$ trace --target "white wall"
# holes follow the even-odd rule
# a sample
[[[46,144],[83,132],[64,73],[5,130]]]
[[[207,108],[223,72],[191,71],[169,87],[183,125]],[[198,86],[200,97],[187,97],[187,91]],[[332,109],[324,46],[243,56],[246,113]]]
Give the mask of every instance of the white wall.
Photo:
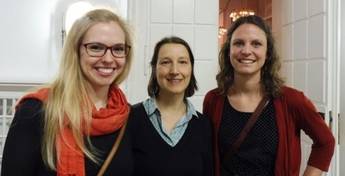
[[[273,5],[280,9],[279,21],[273,21],[276,26],[281,28],[277,33],[279,37],[280,53],[283,63],[283,72],[287,79],[287,84],[304,92],[313,102],[319,111],[325,113],[325,122],[329,124],[329,111],[333,109],[334,93],[334,83],[332,78],[334,65],[336,60],[334,50],[336,39],[334,33],[334,25],[333,20],[335,19],[333,15],[334,1],[322,0],[276,0]],[[301,172],[302,174],[306,166],[306,162],[309,156],[312,141],[306,135],[302,134],[302,159]],[[330,167],[329,175],[334,173],[334,169]],[[273,13],[273,18],[276,16]]]
[[[1,23],[0,34],[1,41],[0,44],[0,83],[44,83],[50,80],[56,73],[58,67],[61,44],[61,32],[63,21],[62,15],[66,12],[68,5],[79,0],[32,0],[28,1],[22,0],[1,1],[0,12]],[[124,10],[118,10],[122,16],[126,16],[127,6],[127,2],[123,0],[89,0],[90,3],[97,6],[106,6],[114,8],[119,7]]]
[[[217,63],[218,44],[217,40],[218,30],[218,1],[202,0],[132,0],[130,3],[130,10],[131,8],[130,18],[135,27],[137,49],[134,64],[128,82],[128,96],[131,103],[135,103],[144,100],[147,96],[147,85],[150,74],[150,68],[149,64],[155,44],[162,38],[167,36],[176,35],[186,40],[191,47],[195,58],[195,75],[199,86],[199,90],[191,99],[197,109],[201,111],[202,103],[205,93],[216,86],[215,76],[218,68]]]
[[[27,82],[34,83],[46,81],[50,74],[49,63],[50,60],[51,42],[50,34],[51,6],[52,1],[40,0],[32,0],[28,1],[22,0],[13,0],[9,1],[2,1],[0,8],[0,16],[1,20],[0,35],[1,40],[0,45],[0,83],[7,82],[13,83],[14,82]]]
[[[136,39],[134,48],[136,52],[133,68],[129,78],[123,86],[131,103],[139,102],[147,97],[146,89],[149,75],[150,74],[149,63],[155,43],[164,36],[175,35],[182,37],[189,43],[193,51],[195,58],[195,72],[199,85],[199,91],[191,98],[197,109],[201,111],[201,106],[204,94],[209,90],[216,86],[215,75],[218,68],[217,64],[218,42],[217,44],[218,21],[218,1],[199,0],[129,0],[128,14],[128,18],[134,29],[134,35]],[[0,16],[2,23],[0,30],[0,37],[3,42],[0,42],[0,84],[17,83],[44,83],[50,81],[55,74],[58,68],[60,50],[62,46],[61,41],[61,32],[63,21],[63,15],[67,9],[68,5],[79,0],[32,0],[28,1],[18,0],[12,0],[10,1],[4,1],[0,7]],[[114,7],[123,5],[120,0],[87,0],[95,5],[103,4]]]
[[[328,88],[326,83],[328,80],[327,75],[329,62],[327,56],[328,38],[327,17],[326,4],[325,0],[310,1],[304,0],[283,0],[281,6],[282,12],[281,25],[282,29],[281,34],[281,56],[283,60],[284,66],[283,70],[287,78],[287,83],[292,86],[304,92],[315,104],[321,112],[325,112],[327,108],[326,107],[328,102],[326,96],[328,92]]]

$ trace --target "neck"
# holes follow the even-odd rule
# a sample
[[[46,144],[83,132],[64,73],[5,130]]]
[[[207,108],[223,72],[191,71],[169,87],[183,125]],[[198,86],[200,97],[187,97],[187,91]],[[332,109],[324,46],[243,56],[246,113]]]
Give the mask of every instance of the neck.
[[[91,100],[95,106],[97,110],[103,107],[106,107],[108,98],[109,88],[109,87],[96,88],[90,87],[88,90],[89,96]]]
[[[178,112],[182,110],[185,111],[186,107],[184,100],[184,95],[172,95],[160,94],[156,99],[157,106],[159,107],[160,111],[169,111]]]
[[[258,95],[261,96],[264,92],[263,87],[260,80],[260,76],[256,76],[254,77],[252,76],[248,77],[235,75],[235,77],[233,85],[229,88],[229,92],[228,93],[229,95],[234,94],[239,95],[258,96]]]

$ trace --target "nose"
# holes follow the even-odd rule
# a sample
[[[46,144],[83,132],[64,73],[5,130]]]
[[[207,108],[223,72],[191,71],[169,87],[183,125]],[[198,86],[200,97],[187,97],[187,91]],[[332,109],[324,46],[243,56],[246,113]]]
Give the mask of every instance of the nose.
[[[170,74],[176,75],[177,73],[178,75],[178,64],[177,63],[173,63],[171,66],[170,70]]]
[[[112,54],[110,49],[107,49],[105,52],[104,56],[102,57],[102,61],[105,62],[110,63],[108,62],[113,62],[114,60],[114,56]]]
[[[251,51],[251,46],[247,44],[243,46],[241,50],[241,53],[245,55],[250,55]]]

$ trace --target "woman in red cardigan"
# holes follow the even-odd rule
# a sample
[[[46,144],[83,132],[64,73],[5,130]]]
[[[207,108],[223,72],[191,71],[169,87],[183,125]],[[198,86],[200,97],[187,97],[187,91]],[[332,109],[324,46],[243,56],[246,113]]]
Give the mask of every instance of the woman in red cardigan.
[[[301,92],[289,87],[284,86],[283,81],[278,74],[281,64],[275,49],[273,36],[268,25],[259,16],[246,16],[236,20],[227,32],[227,39],[222,48],[219,55],[220,72],[216,76],[218,87],[208,92],[203,102],[203,113],[212,119],[214,128],[216,175],[226,176],[239,175],[251,175],[299,176],[301,157],[300,135],[302,129],[313,141],[307,167],[304,171],[304,175],[321,175],[323,171],[327,171],[334,151],[335,140],[331,132],[309,99]],[[229,155],[229,150],[248,120],[256,109],[259,103],[264,97],[269,98],[257,120],[235,152]]]

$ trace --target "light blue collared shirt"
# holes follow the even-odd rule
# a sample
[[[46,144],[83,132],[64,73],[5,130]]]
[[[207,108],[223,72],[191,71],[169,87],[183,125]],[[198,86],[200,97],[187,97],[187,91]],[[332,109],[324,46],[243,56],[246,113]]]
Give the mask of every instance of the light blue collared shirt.
[[[188,123],[192,118],[194,114],[195,117],[199,117],[198,116],[197,112],[191,102],[187,99],[186,98],[187,104],[187,111],[186,115],[181,118],[177,123],[175,127],[172,130],[170,134],[168,134],[164,128],[163,129],[161,118],[161,114],[157,106],[156,102],[154,98],[149,98],[143,102],[143,105],[148,116],[154,127],[162,138],[171,146],[175,146],[179,141],[182,137],[188,125]]]

